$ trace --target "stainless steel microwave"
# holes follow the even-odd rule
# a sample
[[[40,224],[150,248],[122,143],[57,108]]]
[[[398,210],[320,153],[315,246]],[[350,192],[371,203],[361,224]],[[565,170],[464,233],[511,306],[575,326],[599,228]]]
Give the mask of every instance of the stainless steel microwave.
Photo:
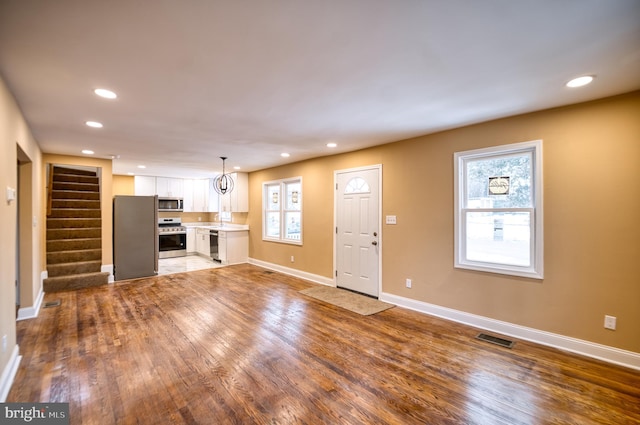
[[[183,198],[159,197],[158,200],[158,211],[162,211],[183,212]]]

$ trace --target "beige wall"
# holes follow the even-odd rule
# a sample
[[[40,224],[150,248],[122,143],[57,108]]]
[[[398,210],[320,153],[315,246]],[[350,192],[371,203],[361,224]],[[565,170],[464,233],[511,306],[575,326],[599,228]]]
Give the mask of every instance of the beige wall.
[[[112,183],[113,187],[112,188],[113,193],[112,194],[113,196],[120,195],[127,195],[131,196],[135,194],[134,178],[133,176],[113,175]]]
[[[111,159],[102,159],[87,157],[83,157],[49,154],[44,154],[43,159],[43,168],[49,164],[64,165],[71,165],[100,168],[101,170],[101,207],[102,229],[102,265],[112,265],[112,210],[113,184],[112,163]],[[43,220],[46,220],[46,211],[42,211]],[[42,196],[43,202],[46,198],[46,194],[43,190]],[[46,173],[43,173],[43,179],[46,179]],[[44,241],[45,235],[43,231],[42,237]]]
[[[382,288],[384,292],[524,326],[640,353],[640,281],[637,263],[640,255],[640,91],[612,98],[504,119],[426,136],[351,153],[315,159],[250,174],[250,257],[330,278],[333,271],[333,174],[335,170],[374,164],[383,164],[383,192],[382,215],[397,215],[398,225],[382,225]],[[536,280],[453,268],[453,152],[537,139],[543,139],[544,170],[545,280]],[[261,241],[261,182],[299,175],[303,176],[304,214],[302,247]],[[603,329],[604,314],[617,316],[617,331]],[[406,277],[414,280],[411,290],[404,287]],[[288,261],[295,254],[296,263]]]
[[[33,307],[41,290],[41,236],[45,223],[39,219],[42,206],[39,195],[43,190],[41,183],[41,169],[42,157],[41,152],[27,125],[15,100],[2,79],[0,80],[0,163],[0,236],[0,310],[0,336],[7,336],[7,351],[0,351],[0,373],[4,372],[16,343],[15,287],[14,283],[20,269],[21,308]],[[18,189],[18,174],[20,174],[19,201],[6,202],[5,191],[8,187]],[[16,248],[16,237],[18,230],[21,238],[19,251]],[[20,227],[18,223],[18,202],[20,203]],[[18,168],[18,158],[22,162]],[[19,267],[15,265],[19,257]]]

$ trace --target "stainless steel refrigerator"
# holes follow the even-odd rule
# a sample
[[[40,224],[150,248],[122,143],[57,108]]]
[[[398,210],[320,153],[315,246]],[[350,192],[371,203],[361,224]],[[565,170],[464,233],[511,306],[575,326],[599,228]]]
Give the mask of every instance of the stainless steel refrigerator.
[[[113,244],[114,280],[122,280],[157,275],[158,267],[158,200],[158,196],[114,196],[113,203]]]

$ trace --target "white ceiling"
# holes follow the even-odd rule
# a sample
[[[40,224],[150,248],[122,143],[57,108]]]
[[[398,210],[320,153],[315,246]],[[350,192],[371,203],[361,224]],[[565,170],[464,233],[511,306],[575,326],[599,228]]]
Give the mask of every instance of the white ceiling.
[[[115,174],[134,173],[183,177],[205,177],[217,174],[221,167],[220,155],[229,157],[226,168],[237,165],[247,172],[313,157],[348,151],[492,119],[594,99],[640,89],[640,1],[636,0],[304,0],[138,0],[1,0],[0,5],[0,73],[15,96],[43,152],[80,155],[81,149],[93,149],[98,157],[120,156],[113,161]],[[594,83],[579,90],[563,87],[567,79],[584,74],[597,74]],[[118,93],[117,100],[103,100],[92,93],[99,86]],[[95,130],[84,125],[88,119],[103,122],[104,128]],[[325,145],[332,140],[339,146],[331,151]],[[148,166],[144,172],[135,168],[139,163]],[[292,155],[286,160],[279,155],[285,151]]]

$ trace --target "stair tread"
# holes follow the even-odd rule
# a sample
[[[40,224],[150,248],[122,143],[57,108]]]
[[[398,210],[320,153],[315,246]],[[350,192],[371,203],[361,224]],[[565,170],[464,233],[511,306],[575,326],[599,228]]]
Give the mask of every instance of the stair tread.
[[[91,277],[100,275],[104,276],[108,276],[110,272],[89,272],[87,273],[82,273],[70,275],[58,276],[52,277],[48,277],[44,280],[54,281],[55,280],[63,280],[73,278],[73,279]]]
[[[101,251],[101,248],[89,248],[85,249],[78,249],[68,250],[56,251],[57,254],[67,253],[71,254],[78,253],[82,253],[90,251]]]
[[[49,266],[62,267],[74,265],[79,265],[90,264],[101,263],[101,260],[85,260],[83,261],[75,261],[63,263],[49,264],[48,263],[48,268]]]
[[[80,211],[95,210],[100,210],[100,208],[65,208],[51,207],[52,211],[61,210],[65,211],[76,210]],[[78,218],[83,218],[81,217],[75,217]]]
[[[47,242],[69,241],[89,241],[100,240],[103,238],[99,237],[95,237],[91,238],[74,238],[54,239],[47,239]]]
[[[96,220],[96,218],[88,217],[50,217],[46,219],[48,220],[59,221],[69,221],[80,220],[84,221],[91,220]]]
[[[63,231],[82,230],[90,230],[101,229],[101,227],[99,226],[94,226],[92,227],[70,227],[56,228],[46,229],[48,230]]]

